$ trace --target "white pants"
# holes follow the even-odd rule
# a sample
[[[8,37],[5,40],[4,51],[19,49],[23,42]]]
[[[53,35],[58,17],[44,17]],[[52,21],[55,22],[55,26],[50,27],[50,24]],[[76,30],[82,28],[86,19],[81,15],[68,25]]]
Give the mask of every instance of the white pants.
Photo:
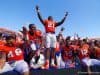
[[[87,58],[85,58],[81,61],[84,63],[88,66],[99,65],[100,65],[100,60]]]
[[[46,36],[46,48],[51,48],[49,47],[56,48],[56,35],[51,33],[47,33]]]
[[[12,71],[13,70],[11,66],[7,63],[6,62],[2,69],[0,69],[0,73],[9,72],[7,71]]]
[[[29,70],[28,64],[23,60],[19,60],[21,61],[15,61],[14,63],[10,64],[13,68],[14,70],[22,74],[22,73],[30,71]]]
[[[60,68],[60,64],[62,63],[60,63],[62,59],[61,58],[61,52],[58,57],[56,54],[57,65],[59,69]]]

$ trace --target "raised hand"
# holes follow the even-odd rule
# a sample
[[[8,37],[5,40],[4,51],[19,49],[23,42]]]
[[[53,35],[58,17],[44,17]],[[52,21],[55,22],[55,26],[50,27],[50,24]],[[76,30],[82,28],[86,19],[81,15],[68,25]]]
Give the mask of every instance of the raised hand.
[[[65,18],[68,14],[68,12],[65,12]]]
[[[63,27],[62,26],[61,31],[64,31],[65,28]]]
[[[37,12],[39,10],[39,6],[37,4],[36,8]]]

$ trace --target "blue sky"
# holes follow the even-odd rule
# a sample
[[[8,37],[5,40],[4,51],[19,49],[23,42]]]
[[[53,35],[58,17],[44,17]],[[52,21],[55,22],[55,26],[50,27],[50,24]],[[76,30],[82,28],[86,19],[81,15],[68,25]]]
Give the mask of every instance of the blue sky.
[[[37,26],[40,30],[44,31],[44,27],[43,26],[40,22],[36,14],[35,6],[38,5],[40,6],[40,10],[43,17],[45,20],[50,14],[55,20],[56,21],[60,21],[63,17],[66,11],[70,12],[66,20],[63,25],[57,28],[56,30],[57,34],[62,26],[63,28],[64,26],[65,30],[63,34],[66,35],[64,36],[71,35],[71,37],[74,33],[78,33],[81,37],[87,37],[85,36],[92,37],[99,37],[100,35],[100,0],[0,0],[0,27],[6,28],[17,31],[20,30],[23,25],[28,27],[29,22],[30,23],[33,23],[37,25]]]

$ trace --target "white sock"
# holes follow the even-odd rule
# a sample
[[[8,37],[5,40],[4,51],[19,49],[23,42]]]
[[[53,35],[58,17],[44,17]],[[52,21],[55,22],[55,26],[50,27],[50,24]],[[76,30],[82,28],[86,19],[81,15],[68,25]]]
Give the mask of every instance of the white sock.
[[[60,56],[56,56],[57,62],[57,66],[60,67],[61,57]]]
[[[54,65],[54,59],[51,59],[51,64]]]

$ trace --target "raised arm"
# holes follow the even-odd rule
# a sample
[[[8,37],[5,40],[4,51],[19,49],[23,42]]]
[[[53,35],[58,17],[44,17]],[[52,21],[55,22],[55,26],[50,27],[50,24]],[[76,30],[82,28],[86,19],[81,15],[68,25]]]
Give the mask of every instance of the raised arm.
[[[65,20],[68,14],[68,12],[66,12],[65,15],[61,21],[56,23],[56,26],[59,26],[64,23]]]
[[[44,22],[42,17],[40,13],[39,7],[37,5],[36,7],[36,11],[39,19],[42,24],[44,25]]]

